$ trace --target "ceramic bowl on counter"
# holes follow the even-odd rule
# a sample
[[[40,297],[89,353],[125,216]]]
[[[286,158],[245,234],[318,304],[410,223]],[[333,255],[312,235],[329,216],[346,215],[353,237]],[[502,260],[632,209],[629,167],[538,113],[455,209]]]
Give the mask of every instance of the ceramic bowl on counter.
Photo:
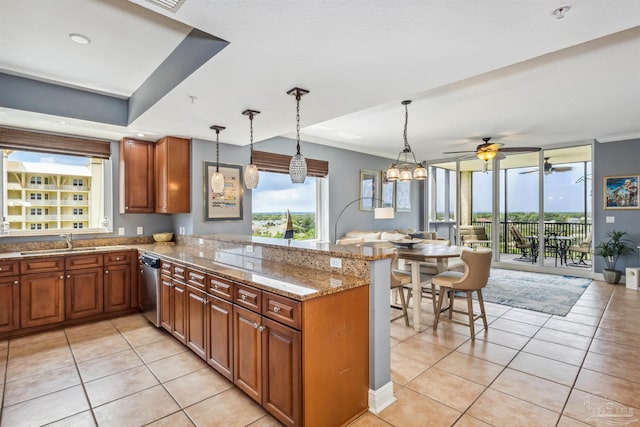
[[[153,238],[155,242],[168,242],[172,240],[173,238],[173,233],[171,232],[165,232],[161,233],[155,233],[153,234]]]

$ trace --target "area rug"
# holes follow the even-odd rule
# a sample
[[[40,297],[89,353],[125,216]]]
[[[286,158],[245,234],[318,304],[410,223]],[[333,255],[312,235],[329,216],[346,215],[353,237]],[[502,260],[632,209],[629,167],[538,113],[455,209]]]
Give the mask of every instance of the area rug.
[[[590,283],[591,279],[548,274],[526,272],[492,268],[487,286],[481,291],[485,301],[561,316],[565,316],[583,293]]]

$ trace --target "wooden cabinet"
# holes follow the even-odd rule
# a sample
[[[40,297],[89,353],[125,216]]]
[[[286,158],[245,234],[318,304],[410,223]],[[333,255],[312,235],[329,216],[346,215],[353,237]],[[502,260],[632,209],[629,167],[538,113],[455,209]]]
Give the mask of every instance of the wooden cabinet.
[[[262,318],[260,314],[251,311],[235,305],[233,309],[234,357],[234,384],[254,400],[262,405],[262,383],[263,379],[262,370],[262,338],[259,329]]]
[[[19,276],[0,276],[0,332],[7,332],[19,328],[20,316],[20,308],[19,304],[20,298],[20,282]],[[15,268],[17,269],[17,262]]]
[[[233,348],[234,344],[233,331],[233,306],[231,302],[209,295],[207,307],[207,327],[207,363],[228,379],[233,381]]]
[[[64,301],[64,271],[59,271],[54,274],[50,273],[29,274],[21,276],[20,283],[20,326],[23,328],[42,325],[59,322],[63,321],[65,316]]]
[[[161,283],[160,310],[161,326],[184,344],[187,345],[188,322],[187,318],[188,308],[188,304],[187,285],[180,279],[175,278],[186,278],[186,268],[178,264],[173,264],[163,261],[161,265]],[[170,272],[171,276],[165,274]]]
[[[190,151],[191,140],[168,136],[158,141],[155,146],[155,211],[159,213],[190,213],[190,168],[191,160]]]
[[[120,213],[150,213],[154,212],[154,142],[137,140],[128,138],[124,138],[120,141],[119,148],[119,208]]]
[[[104,255],[104,308],[105,312],[111,312],[125,310],[134,306],[138,303],[132,304],[131,300],[133,295],[137,296],[137,291],[132,291],[132,266],[134,257],[132,251],[127,252],[118,252],[108,253]]]
[[[172,304],[172,323],[171,332],[178,340],[184,344],[186,344],[187,325],[187,304],[186,285],[180,281],[172,280],[172,285],[171,289],[173,306]]]
[[[186,290],[186,299],[187,329],[186,338],[188,347],[202,359],[207,360],[206,349],[207,313],[207,298],[205,292],[187,285]]]
[[[173,296],[172,289],[173,285],[170,277],[162,274],[160,278],[161,283],[160,290],[160,321],[163,328],[169,332],[172,332],[173,328]]]
[[[67,319],[74,319],[96,315],[103,312],[103,270],[101,266],[93,268],[67,271],[65,286],[65,315]]]

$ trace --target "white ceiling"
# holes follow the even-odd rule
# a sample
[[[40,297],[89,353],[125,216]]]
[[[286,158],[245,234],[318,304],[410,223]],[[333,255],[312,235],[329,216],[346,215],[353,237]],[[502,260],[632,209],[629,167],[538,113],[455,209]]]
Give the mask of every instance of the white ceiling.
[[[227,126],[220,139],[225,143],[248,145],[248,118],[240,113],[248,107],[263,112],[254,119],[255,141],[280,135],[292,137],[295,126],[295,100],[285,92],[296,85],[311,91],[301,102],[302,139],[358,151],[395,157],[402,148],[403,99],[410,99],[408,139],[419,160],[441,159],[444,151],[473,150],[485,135],[510,147],[555,145],[578,141],[640,137],[640,9],[639,0],[486,0],[481,2],[470,0],[297,0],[187,0],[175,14],[143,0],[20,0],[0,0],[0,71],[126,97],[130,96],[193,27],[228,41],[229,45],[125,128],[0,108],[0,124],[114,139],[143,132],[152,140],[167,134],[213,140],[210,124]],[[73,44],[67,34],[82,33],[93,41],[88,47]],[[566,3],[572,8],[564,19],[556,19],[550,12]]]

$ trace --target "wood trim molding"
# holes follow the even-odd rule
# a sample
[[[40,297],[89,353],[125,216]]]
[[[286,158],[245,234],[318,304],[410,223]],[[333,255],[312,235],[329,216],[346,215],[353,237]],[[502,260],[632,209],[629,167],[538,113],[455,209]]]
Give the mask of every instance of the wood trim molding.
[[[111,157],[110,141],[92,139],[59,135],[19,129],[0,127],[0,148],[8,149],[43,152],[59,154],[64,154],[89,157],[107,159]]]

